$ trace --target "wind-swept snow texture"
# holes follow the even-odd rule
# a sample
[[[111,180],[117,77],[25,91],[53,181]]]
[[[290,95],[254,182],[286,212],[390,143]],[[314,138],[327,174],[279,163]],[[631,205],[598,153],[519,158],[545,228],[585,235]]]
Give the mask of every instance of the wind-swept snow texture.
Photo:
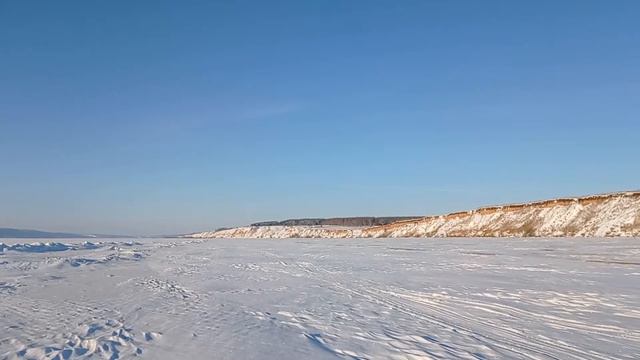
[[[637,359],[640,351],[640,238],[596,239],[529,239],[457,238],[453,239],[321,239],[246,240],[240,239],[162,239],[123,243],[96,239],[93,243],[70,242],[24,244],[22,239],[3,245],[0,254],[0,359],[273,359]]]
[[[488,207],[440,216],[432,216],[414,220],[400,221],[385,225],[361,228],[341,228],[322,226],[254,226],[191,234],[186,237],[201,238],[342,238],[367,237],[575,237],[595,237],[640,236],[640,192],[626,192],[577,198],[558,199],[531,203]]]

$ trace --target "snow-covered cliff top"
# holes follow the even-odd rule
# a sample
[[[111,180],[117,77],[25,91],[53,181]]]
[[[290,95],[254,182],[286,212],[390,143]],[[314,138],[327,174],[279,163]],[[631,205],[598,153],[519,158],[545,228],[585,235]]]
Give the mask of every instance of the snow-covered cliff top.
[[[364,237],[457,237],[560,236],[640,236],[640,191],[632,191],[571,198],[561,198],[521,204],[513,204],[483,207],[478,209],[416,219],[399,221],[383,225],[367,227],[295,226],[252,226],[191,234],[186,237],[205,238],[341,238]]]

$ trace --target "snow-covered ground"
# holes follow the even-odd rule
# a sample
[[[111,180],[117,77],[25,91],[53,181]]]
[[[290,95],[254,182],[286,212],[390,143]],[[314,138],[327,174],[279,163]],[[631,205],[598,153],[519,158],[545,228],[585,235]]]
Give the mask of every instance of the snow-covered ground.
[[[0,245],[0,359],[130,358],[138,355],[150,359],[428,359],[432,358],[467,359],[517,358],[522,359],[635,359],[640,353],[640,238],[583,239],[479,239],[459,238],[455,239],[287,239],[283,240],[199,239],[148,239],[131,242],[61,240],[57,243],[28,245],[23,238]]]

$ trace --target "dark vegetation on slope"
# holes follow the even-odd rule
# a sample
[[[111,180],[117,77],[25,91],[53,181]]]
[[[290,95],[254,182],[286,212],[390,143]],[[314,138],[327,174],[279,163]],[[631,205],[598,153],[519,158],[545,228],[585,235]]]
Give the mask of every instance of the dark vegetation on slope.
[[[355,217],[333,218],[318,218],[296,219],[291,219],[280,221],[269,221],[254,223],[250,226],[339,226],[352,227],[375,226],[384,225],[403,220],[412,220],[422,218],[422,216],[402,216],[398,217]]]

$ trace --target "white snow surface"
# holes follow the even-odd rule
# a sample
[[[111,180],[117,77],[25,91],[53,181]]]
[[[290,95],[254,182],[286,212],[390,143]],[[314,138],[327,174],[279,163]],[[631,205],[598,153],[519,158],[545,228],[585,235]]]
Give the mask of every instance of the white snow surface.
[[[5,242],[0,253],[0,359],[212,359],[562,359],[636,359],[640,351],[640,238],[501,238],[430,239],[294,239],[270,240],[250,239],[148,239],[125,243],[98,239],[91,243],[69,240],[52,243],[23,243],[23,239]]]

